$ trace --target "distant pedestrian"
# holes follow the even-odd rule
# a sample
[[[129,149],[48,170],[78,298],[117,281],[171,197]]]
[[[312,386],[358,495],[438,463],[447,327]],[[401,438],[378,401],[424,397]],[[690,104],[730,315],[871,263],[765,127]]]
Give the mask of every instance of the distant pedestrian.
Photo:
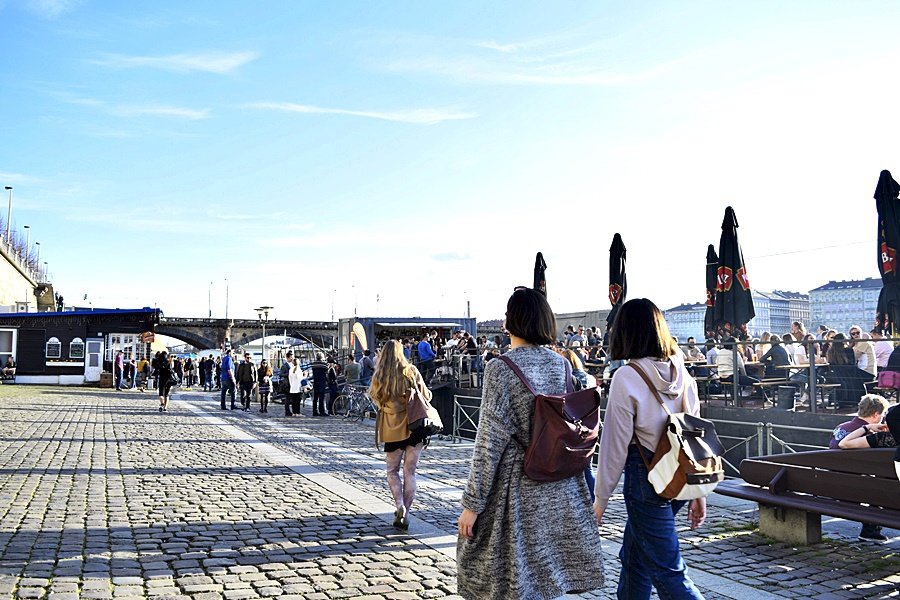
[[[312,372],[313,388],[313,416],[327,416],[325,405],[325,395],[327,387],[327,376],[328,366],[324,361],[324,354],[318,351],[315,355],[315,359],[310,366]]]
[[[119,392],[122,388],[122,382],[124,375],[124,353],[120,350],[116,352],[114,360],[114,366],[115,388]]]
[[[294,358],[292,363],[290,363],[288,374],[289,385],[290,411],[286,416],[292,416],[299,417],[302,399],[304,391],[303,390],[304,374],[299,365],[299,358]]]
[[[537,483],[524,476],[523,467],[535,397],[503,360],[492,360],[486,365],[479,423],[468,481],[462,499],[463,511],[458,520],[457,571],[458,594],[466,599],[493,600],[512,598],[556,598],[570,592],[595,590],[603,584],[603,566],[600,534],[590,508],[590,496],[582,473],[557,481]],[[538,392],[544,394],[564,394],[567,388],[565,359],[544,346],[556,340],[557,330],[554,315],[544,296],[533,289],[518,288],[508,300],[505,327],[510,333],[512,349],[506,354],[523,372]]]
[[[346,385],[359,385],[360,365],[355,360],[353,353],[349,353],[347,357],[348,361],[347,365],[344,368],[344,372]]]
[[[216,389],[217,390],[221,389],[221,379],[222,357],[218,355],[215,360],[214,368],[214,372],[215,376],[214,378]]]
[[[675,517],[681,508],[688,504],[688,520],[692,529],[700,526],[706,518],[706,498],[686,502],[665,499],[658,495],[648,479],[648,468],[665,427],[668,414],[683,411],[699,417],[700,409],[696,383],[688,373],[660,310],[649,299],[632,299],[620,307],[611,336],[610,355],[615,360],[628,360],[635,368],[621,367],[612,379],[600,448],[601,459],[597,471],[594,509],[598,524],[602,524],[609,500],[624,470],[623,492],[627,518],[620,552],[621,568],[618,586],[618,598],[649,599],[654,586],[660,598],[702,599],[702,595],[688,576],[680,553]]]
[[[359,384],[368,387],[371,383],[375,368],[375,364],[373,359],[371,356],[371,351],[368,349],[364,351],[362,359],[360,362],[360,375]]]
[[[158,358],[158,366],[157,370],[158,382],[158,392],[160,403],[159,408],[159,412],[167,412],[167,407],[172,388],[176,383],[176,378],[172,364],[168,356],[167,352],[162,352]]]
[[[185,362],[184,367],[186,387],[191,387],[194,383],[194,379],[195,365],[191,357],[188,357]]]
[[[258,387],[258,391],[260,402],[260,413],[268,413],[267,409],[271,390],[271,384],[273,372],[266,359],[262,359],[257,372]]]
[[[338,395],[338,387],[337,385],[339,368],[334,357],[328,357],[327,382],[329,396],[327,403],[327,415],[334,415],[334,403]]]
[[[291,394],[290,372],[293,366],[293,352],[288,350],[279,370],[279,384],[280,388],[279,392],[284,396],[284,408],[286,417],[292,416],[291,404],[293,396]]]
[[[221,402],[220,406],[221,410],[226,410],[226,395],[230,395],[231,401],[230,409],[235,411],[235,397],[236,377],[234,361],[232,354],[232,348],[227,348],[221,362],[221,375],[220,379],[221,393]]]
[[[245,353],[242,361],[238,366],[236,372],[236,376],[240,391],[240,396],[241,406],[243,411],[249,411],[252,397],[253,390],[256,385],[257,379],[257,371],[249,353]]]
[[[376,439],[384,442],[388,485],[396,508],[393,526],[407,530],[409,523],[408,515],[414,499],[416,490],[416,473],[419,457],[426,444],[426,439],[418,432],[409,432],[406,409],[412,387],[418,390],[423,398],[430,401],[432,395],[417,369],[405,358],[399,341],[389,340],[380,352],[378,364],[372,380],[370,396],[379,409],[376,427]],[[402,462],[403,477],[399,476]]]

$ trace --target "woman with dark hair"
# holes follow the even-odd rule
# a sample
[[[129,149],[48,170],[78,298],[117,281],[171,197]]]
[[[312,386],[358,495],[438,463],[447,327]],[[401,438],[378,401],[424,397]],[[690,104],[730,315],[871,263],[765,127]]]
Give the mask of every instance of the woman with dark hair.
[[[163,351],[157,355],[157,368],[156,373],[158,377],[158,393],[160,401],[159,412],[167,412],[167,407],[171,390],[177,380],[172,362],[168,356],[167,352]]]
[[[696,383],[686,370],[660,310],[648,299],[633,299],[621,306],[611,330],[610,355],[615,360],[629,360],[629,366],[618,369],[611,383],[603,432],[600,443],[600,458],[596,479],[596,499],[594,506],[597,522],[601,524],[610,497],[624,470],[625,476],[623,490],[627,517],[622,546],[619,555],[622,564],[618,586],[618,598],[649,599],[654,586],[661,598],[694,599],[703,597],[688,576],[680,552],[674,517],[686,502],[669,500],[658,495],[649,481],[647,464],[651,462],[667,421],[668,414],[657,398],[658,393],[669,412],[684,412],[699,416],[699,404]],[[688,519],[692,529],[700,526],[706,518],[706,499],[700,498],[689,503]]]
[[[421,453],[427,443],[423,428],[411,433],[408,427],[407,406],[413,387],[429,402],[432,395],[416,367],[405,357],[401,343],[391,339],[381,348],[369,392],[372,399],[379,407],[376,428],[376,441],[384,441],[388,485],[396,508],[393,526],[408,530],[410,509],[415,497],[417,464]],[[400,475],[401,461],[403,474],[402,481]]]
[[[260,413],[267,413],[268,404],[271,391],[271,384],[273,371],[266,358],[263,358],[257,371],[258,391],[260,403]]]
[[[603,584],[602,553],[598,528],[590,512],[590,496],[582,473],[559,481],[537,482],[526,477],[523,470],[535,397],[504,360],[491,360],[485,367],[480,418],[468,481],[462,500],[464,509],[459,519],[459,539],[457,548],[458,594],[467,599],[552,598],[573,592],[595,589]],[[544,296],[535,290],[518,287],[508,301],[505,328],[510,333],[511,349],[506,355],[519,367],[538,394],[564,394],[567,388],[565,359],[545,346],[557,339],[555,318]]]

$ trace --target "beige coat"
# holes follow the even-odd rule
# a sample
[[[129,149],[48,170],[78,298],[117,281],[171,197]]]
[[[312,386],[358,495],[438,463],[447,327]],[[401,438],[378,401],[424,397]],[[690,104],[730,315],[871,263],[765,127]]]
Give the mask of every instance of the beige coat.
[[[408,427],[407,412],[407,406],[409,399],[409,392],[405,396],[387,399],[379,398],[372,398],[379,410],[376,423],[376,445],[380,442],[398,442],[409,438],[410,434]],[[410,388],[415,386],[426,400],[430,400],[432,396],[419,372],[414,370],[415,380],[410,382]]]

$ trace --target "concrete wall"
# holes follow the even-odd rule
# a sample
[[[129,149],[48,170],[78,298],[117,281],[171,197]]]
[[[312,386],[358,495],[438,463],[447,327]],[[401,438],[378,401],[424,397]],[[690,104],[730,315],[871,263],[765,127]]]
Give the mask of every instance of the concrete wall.
[[[4,247],[0,244],[0,306],[10,306],[18,302],[29,302],[31,310],[36,311],[37,307],[34,291],[36,283],[21,270],[17,261],[9,258]]]

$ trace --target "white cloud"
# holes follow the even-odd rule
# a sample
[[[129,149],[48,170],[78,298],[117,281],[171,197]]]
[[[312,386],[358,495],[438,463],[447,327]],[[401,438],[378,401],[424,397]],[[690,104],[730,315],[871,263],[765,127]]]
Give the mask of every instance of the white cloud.
[[[477,58],[453,58],[425,57],[421,58],[404,58],[395,60],[385,65],[389,71],[405,73],[410,72],[434,75],[469,83],[509,85],[574,86],[619,86],[637,83],[651,79],[663,74],[688,59],[682,58],[664,62],[647,68],[630,71],[619,71],[566,61],[559,61],[542,64],[525,64],[526,60],[511,64],[501,64]],[[540,61],[526,61],[531,63]]]
[[[111,54],[89,61],[94,64],[116,68],[137,68],[144,67],[183,73],[196,72],[208,72],[220,74],[226,74],[259,58],[261,53],[251,51],[229,53],[215,52],[188,54],[177,54],[162,56],[133,56],[117,54]]]
[[[490,41],[477,42],[473,45],[477,47],[494,50],[503,53],[515,52],[523,47],[522,45],[513,43],[509,44],[501,44],[492,40]]]
[[[115,116],[124,117],[158,116],[163,117],[171,117],[192,120],[207,119],[210,115],[209,109],[198,109],[165,105],[144,105],[116,104],[93,98],[87,98],[65,93],[57,94],[66,103],[94,108]],[[117,132],[118,135],[124,132]]]
[[[4,172],[0,172],[0,186],[19,184],[32,183],[37,182],[36,178],[20,173]]]
[[[55,19],[64,14],[74,9],[80,2],[80,0],[28,0],[26,5],[29,11],[45,19]]]
[[[345,115],[397,122],[426,125],[433,125],[446,121],[476,118],[476,114],[450,109],[410,109],[391,111],[370,111],[329,108],[285,102],[260,102],[246,105],[247,108],[309,114],[322,114]]]
[[[123,105],[110,108],[111,112],[117,115],[126,117],[141,116],[155,116],[172,117],[193,120],[201,120],[209,117],[209,109],[197,109],[169,106],[135,106]]]

